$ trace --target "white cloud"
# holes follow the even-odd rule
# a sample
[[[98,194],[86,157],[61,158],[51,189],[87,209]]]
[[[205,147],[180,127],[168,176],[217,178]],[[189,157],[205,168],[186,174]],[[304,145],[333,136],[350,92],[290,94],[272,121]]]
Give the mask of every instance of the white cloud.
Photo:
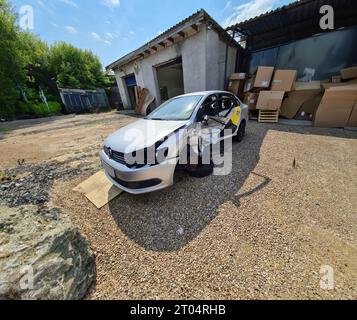
[[[72,26],[66,26],[65,29],[67,33],[72,34],[76,34],[79,32]]]
[[[93,39],[97,41],[102,42],[108,45],[111,45],[111,43],[110,39],[112,39],[115,37],[113,35],[109,33],[107,33],[103,36],[105,37],[100,36],[99,34],[95,32],[91,32],[90,35],[92,38]],[[113,38],[108,37],[109,34],[113,37]]]
[[[278,0],[252,0],[248,2],[238,6],[232,8],[233,13],[223,22],[223,27],[227,27],[232,25],[246,20],[257,16],[268,11],[272,10],[276,4],[277,4]],[[232,4],[228,1],[225,8],[226,10]]]
[[[103,4],[110,8],[119,7],[120,5],[120,0],[101,0],[102,4]]]
[[[71,0],[58,0],[61,2],[70,6],[77,8],[79,7],[75,1]]]
[[[112,33],[108,32],[105,33],[105,37],[107,40],[111,40],[114,39],[114,35]]]
[[[95,32],[91,32],[90,34],[93,39],[98,40],[102,40],[102,39],[99,35],[99,34]]]
[[[130,31],[129,34],[133,36],[135,35],[135,32],[134,31]]]

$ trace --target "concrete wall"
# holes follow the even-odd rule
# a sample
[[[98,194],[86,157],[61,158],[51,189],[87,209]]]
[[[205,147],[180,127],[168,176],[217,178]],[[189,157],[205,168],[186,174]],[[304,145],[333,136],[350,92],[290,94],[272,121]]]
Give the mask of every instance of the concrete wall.
[[[136,79],[138,86],[147,88],[152,95],[156,98],[156,106],[161,103],[156,71],[155,66],[177,58],[182,57],[184,84],[184,89],[185,93],[209,90],[221,90],[225,89],[225,81],[224,76],[225,68],[226,44],[220,40],[218,35],[215,31],[209,30],[204,24],[200,26],[200,32],[188,38],[183,41],[143,59],[122,67],[122,71],[115,71],[117,81],[124,107],[130,108],[125,82],[122,78],[130,74],[135,74]],[[228,55],[228,60],[227,77],[234,71],[236,58],[236,49],[229,46]]]
[[[237,49],[234,47],[227,45],[224,41],[220,40],[219,35],[215,31],[211,30],[207,30],[206,39],[207,37],[206,46],[206,90],[225,90],[227,85],[227,80],[231,73],[235,72],[235,68]],[[226,55],[227,57],[227,71],[226,68]]]

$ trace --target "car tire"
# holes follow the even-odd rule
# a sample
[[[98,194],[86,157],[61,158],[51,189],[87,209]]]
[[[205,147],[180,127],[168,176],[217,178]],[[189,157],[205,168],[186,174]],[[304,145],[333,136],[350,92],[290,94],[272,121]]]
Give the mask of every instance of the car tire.
[[[244,121],[241,123],[236,136],[234,137],[234,141],[238,142],[239,143],[243,141],[245,136],[246,128],[246,122]]]
[[[188,164],[186,169],[189,175],[193,177],[199,178],[203,178],[209,176],[213,173],[214,168],[214,164],[212,160],[211,159],[210,164],[203,164],[202,157],[200,156],[198,160],[198,164],[194,165]],[[190,154],[192,151],[190,147],[188,147],[190,151]],[[190,159],[190,157],[188,154],[188,159]]]
[[[190,176],[198,178],[203,178],[212,175],[214,169],[214,165],[212,161],[211,164],[204,164],[206,165],[200,164],[196,165],[196,167],[194,168],[189,168],[187,171]]]

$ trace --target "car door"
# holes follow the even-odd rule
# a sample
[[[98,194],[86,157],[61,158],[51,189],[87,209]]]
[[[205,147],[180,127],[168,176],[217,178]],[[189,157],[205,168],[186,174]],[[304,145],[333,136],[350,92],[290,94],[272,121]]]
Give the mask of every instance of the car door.
[[[224,123],[223,123],[219,114],[218,96],[216,94],[212,94],[205,99],[200,108],[197,115],[197,127],[201,134],[204,146],[205,145],[217,143],[220,139],[221,132],[224,127]],[[206,121],[202,120],[206,117]]]
[[[240,101],[233,95],[228,93],[220,93],[218,96],[218,102],[219,116],[222,123],[225,123],[223,130],[231,130],[233,133],[224,137],[226,138],[230,137],[236,133],[239,127],[241,120],[242,114],[242,110],[240,105]]]

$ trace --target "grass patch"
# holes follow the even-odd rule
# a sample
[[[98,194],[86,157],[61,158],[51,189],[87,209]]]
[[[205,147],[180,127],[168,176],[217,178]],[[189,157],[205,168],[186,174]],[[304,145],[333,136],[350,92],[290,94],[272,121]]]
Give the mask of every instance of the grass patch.
[[[1,128],[0,126],[0,132],[8,132],[12,130],[8,128]]]
[[[0,170],[0,182],[7,180],[8,180],[8,178],[5,172],[4,172]]]

